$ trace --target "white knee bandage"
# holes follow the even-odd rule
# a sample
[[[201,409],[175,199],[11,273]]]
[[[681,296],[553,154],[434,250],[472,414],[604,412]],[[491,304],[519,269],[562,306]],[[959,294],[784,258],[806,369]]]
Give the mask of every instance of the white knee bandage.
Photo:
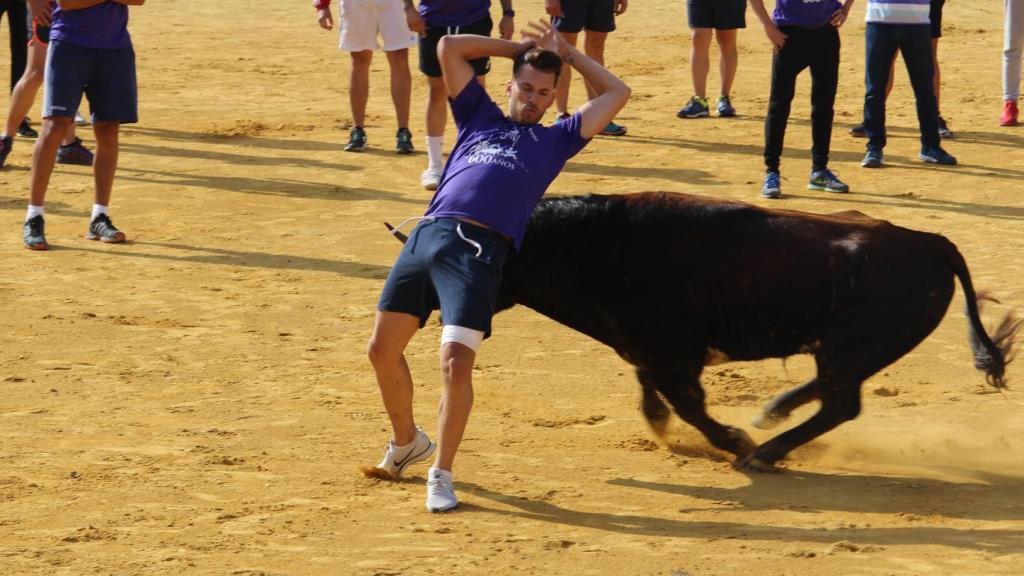
[[[446,324],[443,328],[441,338],[441,345],[451,342],[456,342],[465,346],[476,352],[484,339],[484,332],[468,328]]]

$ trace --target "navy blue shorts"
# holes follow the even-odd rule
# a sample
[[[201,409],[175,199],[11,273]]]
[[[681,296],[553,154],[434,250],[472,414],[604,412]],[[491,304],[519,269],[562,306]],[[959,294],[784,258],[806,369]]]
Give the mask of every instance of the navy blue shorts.
[[[420,319],[420,327],[424,326],[432,311],[440,308],[443,325],[458,326],[480,331],[489,336],[503,268],[511,243],[496,231],[448,218],[422,220],[413,230],[389,274],[378,303],[378,310],[410,314]],[[465,239],[458,234],[459,227]]]
[[[945,0],[931,0],[929,14],[931,30],[931,38],[936,39],[942,36],[941,27],[942,29],[942,11],[944,6]]]
[[[560,32],[571,33],[578,33],[584,29],[596,32],[610,32],[615,31],[614,0],[561,0],[562,17],[552,17],[551,22],[553,27]]]
[[[492,18],[488,16],[481,20],[464,26],[446,26],[428,27],[426,35],[419,39],[419,67],[421,72],[428,77],[438,78],[443,76],[437,55],[437,45],[442,37],[446,35],[472,34],[483,36],[490,36],[493,28]],[[484,76],[490,71],[490,60],[487,56],[469,61],[474,70],[475,76]]]
[[[93,124],[105,122],[133,123],[138,121],[135,55],[132,48],[116,49],[96,49],[54,40],[49,43],[45,75],[45,93],[42,117],[75,117],[83,92],[89,100]]]
[[[691,29],[702,28],[721,30],[728,30],[745,28],[745,15],[747,4],[746,0],[687,0],[689,26]]]

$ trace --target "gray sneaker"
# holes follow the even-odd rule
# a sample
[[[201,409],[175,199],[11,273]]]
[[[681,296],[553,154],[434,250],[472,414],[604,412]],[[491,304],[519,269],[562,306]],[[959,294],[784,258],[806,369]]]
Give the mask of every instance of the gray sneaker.
[[[868,150],[864,158],[861,163],[861,166],[867,168],[880,168],[883,164],[883,155],[881,151]]]
[[[120,243],[126,240],[125,234],[116,228],[106,214],[99,214],[90,224],[86,238],[92,240],[96,240],[107,243]]]
[[[48,245],[45,238],[44,229],[45,225],[43,215],[37,215],[26,221],[23,226],[23,240],[26,248],[32,250],[48,250]]]
[[[431,456],[436,446],[422,430],[417,428],[415,439],[410,444],[403,446],[396,446],[392,439],[387,442],[383,459],[377,467],[386,472],[394,479],[400,478],[405,469],[411,465],[425,460]]]

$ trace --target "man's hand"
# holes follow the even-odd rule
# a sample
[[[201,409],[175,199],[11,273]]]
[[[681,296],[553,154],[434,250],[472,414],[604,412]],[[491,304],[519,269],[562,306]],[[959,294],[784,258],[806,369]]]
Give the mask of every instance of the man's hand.
[[[425,36],[427,32],[427,29],[425,21],[419,13],[416,7],[410,2],[406,2],[404,11],[405,12],[407,24],[410,30],[420,36]]]
[[[628,0],[614,0],[614,15],[617,16],[622,15],[627,9],[628,4]]]
[[[779,52],[783,47],[786,41],[787,37],[774,23],[770,22],[764,25],[764,29],[766,34],[773,47],[774,52]]]
[[[561,4],[561,0],[545,0],[545,10],[547,14],[553,17],[564,17]]]
[[[499,24],[499,34],[502,39],[511,40],[515,30],[514,23],[514,18],[511,16],[503,15],[503,16]]]
[[[845,6],[835,12],[832,16],[830,22],[832,26],[836,28],[840,28],[846,21],[848,16],[848,10]]]
[[[328,30],[333,29],[333,17],[329,7],[325,8],[317,9],[317,16],[318,22],[321,28]]]
[[[52,19],[50,2],[47,0],[28,0],[28,4],[30,12],[34,20],[44,26],[50,26]]]
[[[544,21],[530,22],[527,27],[521,33],[525,43],[529,43],[535,47],[554,52],[564,59],[567,55],[571,47],[558,31],[554,30],[548,22]]]

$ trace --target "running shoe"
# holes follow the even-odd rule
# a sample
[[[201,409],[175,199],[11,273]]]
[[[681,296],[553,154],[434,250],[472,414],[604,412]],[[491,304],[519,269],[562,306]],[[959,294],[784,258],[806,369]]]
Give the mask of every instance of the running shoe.
[[[836,175],[826,168],[818,171],[811,171],[810,180],[807,186],[808,190],[826,191],[830,192],[843,193],[849,192],[849,186],[838,179]]]
[[[858,137],[867,137],[867,133],[865,127],[863,123],[850,127],[849,132],[851,136]]]
[[[417,428],[415,439],[410,443],[404,446],[396,446],[393,440],[389,440],[385,447],[385,453],[381,462],[377,467],[386,472],[394,479],[398,479],[408,466],[428,459],[437,447],[421,429]]]
[[[766,172],[761,192],[762,197],[769,199],[777,199],[781,197],[780,174],[776,171],[770,170]]]
[[[625,126],[619,125],[613,122],[609,122],[605,128],[600,132],[601,135],[610,136],[623,136],[627,134],[627,129]]]
[[[1018,126],[1018,118],[1019,114],[1017,102],[1013,100],[1006,100],[1004,106],[1004,110],[999,122],[1000,126]]]
[[[949,154],[940,147],[924,147],[919,154],[919,159],[930,163],[934,163],[942,165],[953,165],[957,164],[956,158]]]
[[[717,100],[717,106],[716,104],[717,112],[719,117],[736,117],[736,112],[728,96],[722,95]]]
[[[365,150],[367,147],[367,137],[363,127],[353,127],[350,132],[350,137],[348,142],[343,149],[348,152],[359,152]]]
[[[13,137],[9,136],[4,136],[6,137],[0,138],[0,169],[4,166],[6,160],[12,149],[13,143]]]
[[[72,143],[65,145],[59,145],[57,153],[56,162],[60,164],[66,164],[88,166],[93,165],[94,154],[83,146],[80,138],[76,138]]]
[[[76,126],[86,126],[90,124],[90,123],[80,112],[76,112],[75,117],[75,122],[74,120]]]
[[[37,215],[26,221],[23,226],[23,239],[25,247],[31,250],[48,250],[48,245],[45,238],[44,229],[45,225],[43,215]]]
[[[32,128],[27,117],[22,120],[17,129],[17,135],[28,138],[37,138],[39,134],[36,130]]]
[[[398,130],[396,134],[396,152],[399,154],[410,154],[414,152],[414,148],[412,140],[412,135],[409,129],[403,127]]]
[[[567,113],[562,113],[557,115],[553,123],[554,126],[558,126],[563,122],[571,118],[571,114]]]
[[[431,467],[428,472],[426,506],[429,511],[434,513],[445,512],[457,508],[458,502],[453,489],[451,472]]]
[[[421,173],[421,186],[427,190],[436,190],[439,186],[441,175],[441,169],[433,168],[428,168]]]
[[[938,132],[940,137],[943,138],[950,139],[954,138],[954,133],[949,129],[947,124],[945,120],[939,115],[938,122]]]
[[[707,99],[697,96],[693,96],[685,106],[677,111],[677,117],[682,118],[688,118],[709,117],[709,108]]]
[[[99,214],[90,224],[86,238],[92,240],[96,240],[107,243],[120,243],[126,240],[125,234],[116,228],[107,214]]]
[[[883,155],[881,151],[868,150],[860,165],[866,168],[877,168],[883,166]]]

